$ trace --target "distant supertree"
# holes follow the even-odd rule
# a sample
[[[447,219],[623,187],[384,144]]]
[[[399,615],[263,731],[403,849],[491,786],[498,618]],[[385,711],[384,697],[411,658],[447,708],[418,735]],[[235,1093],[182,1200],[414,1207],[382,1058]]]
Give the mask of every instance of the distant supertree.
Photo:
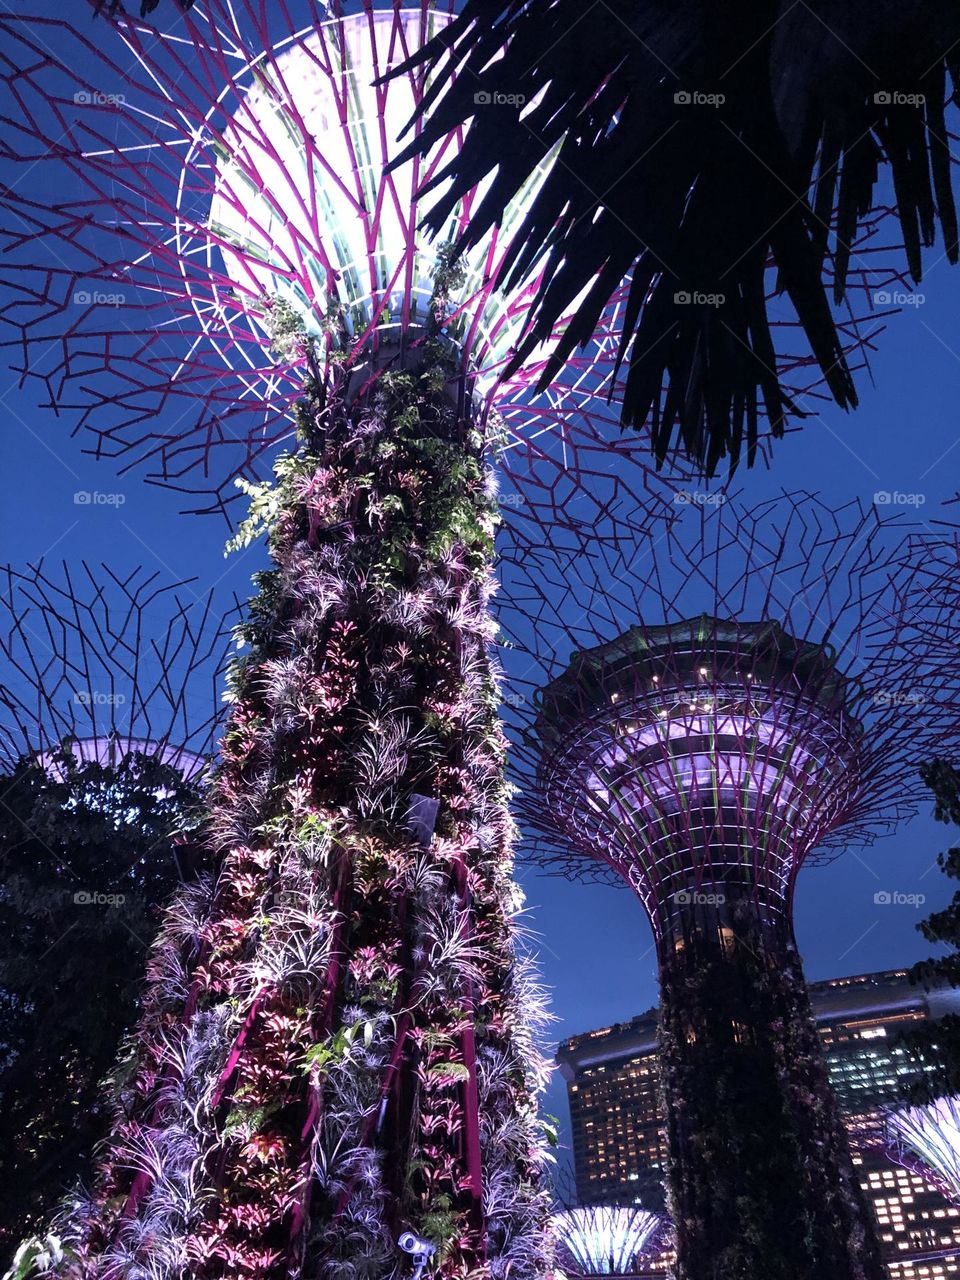
[[[902,819],[924,794],[916,767],[929,753],[940,729],[910,697],[912,665],[896,642],[896,563],[901,539],[854,503],[836,513],[810,495],[793,494],[750,510],[733,501],[705,510],[666,536],[655,557],[626,546],[603,562],[614,592],[596,592],[597,567],[538,562],[512,592],[542,602],[531,637],[517,629],[520,665],[536,657],[546,685],[525,717],[528,731],[519,816],[540,838],[541,859],[572,876],[604,872],[626,881],[642,901],[653,926],[661,974],[660,1065],[669,1147],[668,1191],[678,1236],[678,1277],[705,1275],[875,1277],[883,1275],[871,1222],[859,1190],[810,1015],[791,921],[797,872]]]
[[[938,1183],[949,1198],[955,1201],[960,1200],[960,1098],[951,1095],[922,1106],[891,1110],[887,1113],[884,1134],[886,1147],[896,1161],[909,1169],[916,1169],[925,1177]]]
[[[899,629],[901,644],[911,651],[915,673],[910,694],[913,701],[921,705],[926,716],[937,719],[943,729],[945,750],[953,741],[951,731],[960,719],[960,525],[941,517],[951,511],[953,505],[948,503],[940,516],[925,521],[924,531],[915,533],[907,540],[902,559],[902,571],[899,575]]]
[[[37,1227],[72,1180],[88,1171],[91,1148],[107,1132],[107,1114],[100,1102],[101,1079],[114,1064],[121,1036],[134,1021],[141,974],[163,905],[178,884],[194,876],[201,777],[223,716],[220,698],[231,624],[185,582],[165,586],[158,577],[137,571],[123,576],[84,566],[80,573],[5,569],[0,587],[0,1097],[0,1242],[8,1251],[29,1227]]]
[[[628,1275],[635,1270],[642,1255],[653,1250],[657,1245],[664,1223],[663,1217],[634,1205],[620,1206],[593,1206],[568,1208],[554,1215],[553,1227],[558,1243],[558,1262],[568,1274],[582,1276]]]

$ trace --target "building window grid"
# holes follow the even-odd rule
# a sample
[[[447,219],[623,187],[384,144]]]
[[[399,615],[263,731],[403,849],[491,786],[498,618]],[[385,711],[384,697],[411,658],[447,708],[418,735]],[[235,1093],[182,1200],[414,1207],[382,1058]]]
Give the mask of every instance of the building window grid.
[[[659,1172],[665,1155],[665,1140],[660,1123],[655,1071],[649,1053],[585,1069],[570,1086],[571,1106],[577,1110],[576,1126],[583,1136],[577,1163],[603,1200],[610,1202],[619,1192],[639,1200],[625,1185]],[[960,1244],[960,1206],[952,1205],[918,1174],[902,1169],[867,1167],[860,1152],[855,1152],[863,1188],[874,1203],[887,1249],[903,1253],[918,1246],[918,1235],[928,1240],[927,1248],[947,1248]],[[874,1024],[864,1019],[833,1022],[821,1027],[831,1076],[843,1108],[850,1113],[851,1129],[870,1130],[870,1108],[885,1096],[908,1067],[898,1060],[903,1054],[862,1033]],[[959,1257],[921,1263],[890,1259],[890,1280],[930,1280],[960,1274]],[[901,1022],[918,1019],[913,1011],[880,1019],[885,1031]],[[650,1266],[650,1275],[664,1275],[669,1267],[662,1257]]]

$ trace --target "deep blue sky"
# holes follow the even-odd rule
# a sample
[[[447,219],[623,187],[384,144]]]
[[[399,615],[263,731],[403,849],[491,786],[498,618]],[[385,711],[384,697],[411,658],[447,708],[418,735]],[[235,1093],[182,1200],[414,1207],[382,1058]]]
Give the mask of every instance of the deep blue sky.
[[[854,416],[828,409],[776,447],[772,470],[740,475],[745,498],[769,496],[781,488],[817,490],[838,503],[857,496],[869,503],[877,490],[922,494],[921,521],[936,518],[938,504],[960,488],[960,453],[956,406],[960,400],[960,268],[949,269],[935,249],[921,291],[925,301],[890,320],[869,376],[860,375],[861,408]],[[179,496],[146,486],[138,473],[117,479],[109,464],[93,462],[50,411],[38,411],[34,390],[21,390],[5,368],[0,373],[4,428],[0,442],[0,472],[5,480],[0,526],[4,560],[19,568],[38,559],[106,561],[120,570],[142,563],[175,578],[197,576],[199,592],[214,583],[242,595],[262,555],[257,549],[223,560],[224,527],[215,520],[179,516]],[[933,865],[936,852],[947,845],[951,834],[924,815],[868,850],[854,849],[828,868],[803,873],[797,899],[797,933],[811,980],[909,963],[928,952],[914,928],[918,916],[946,902],[951,889]],[[538,937],[544,977],[552,989],[557,1037],[627,1018],[657,1002],[651,932],[640,909],[626,890],[573,885],[525,867],[520,870],[530,909],[528,924]],[[928,896],[922,912],[910,906],[876,906],[873,894],[884,889]],[[76,492],[122,495],[122,505],[74,502]],[[548,1108],[567,1119],[561,1084],[555,1080]]]

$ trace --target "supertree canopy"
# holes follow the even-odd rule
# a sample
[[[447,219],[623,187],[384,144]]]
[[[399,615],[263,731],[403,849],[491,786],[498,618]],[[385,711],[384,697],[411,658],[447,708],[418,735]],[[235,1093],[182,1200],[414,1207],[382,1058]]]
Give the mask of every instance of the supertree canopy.
[[[664,1225],[663,1217],[634,1205],[619,1206],[591,1206],[568,1208],[554,1215],[553,1228],[559,1247],[559,1261],[567,1274],[584,1276],[627,1275],[636,1268],[643,1255],[654,1248]]]
[[[577,564],[557,564],[555,581],[545,558],[528,574],[527,595],[557,601],[551,616],[541,609],[518,663],[535,657],[546,685],[525,717],[529,740],[521,762],[525,786],[518,814],[539,837],[542,859],[570,875],[605,873],[627,882],[641,899],[653,926],[661,971],[660,1068],[668,1132],[668,1192],[678,1235],[678,1275],[685,1280],[705,1274],[862,1277],[882,1275],[868,1210],[862,1202],[811,1022],[792,926],[792,901],[798,870],[899,821],[923,795],[917,770],[941,730],[909,696],[914,667],[897,641],[897,559],[902,539],[856,505],[834,512],[809,495],[793,494],[748,511],[735,501],[705,509],[667,535],[654,560],[624,546],[604,566],[616,590],[600,596]],[[579,648],[560,671],[564,627]]]
[[[415,196],[453,161],[465,143],[462,128],[432,133],[426,153],[384,178],[383,167],[397,156],[396,136],[448,67],[405,73],[374,91],[365,77],[384,74],[448,27],[453,5],[420,3],[395,22],[394,7],[365,5],[350,37],[332,38],[328,12],[313,0],[267,6],[211,0],[184,13],[163,12],[160,30],[117,13],[110,22],[75,24],[52,11],[0,16],[7,61],[2,154],[15,168],[2,198],[4,250],[10,297],[1,314],[13,331],[6,348],[24,380],[35,382],[99,456],[150,466],[152,479],[189,493],[203,510],[224,510],[236,478],[257,478],[258,462],[293,434],[293,408],[306,377],[369,367],[374,350],[393,361],[425,323],[435,267],[497,195],[496,227],[472,238],[447,318],[486,414],[494,401],[508,493],[506,534],[542,540],[544,524],[598,524],[615,508],[623,519],[646,523],[663,488],[646,471],[650,435],[622,435],[598,387],[619,399],[617,336],[632,326],[628,282],[617,281],[600,313],[574,291],[553,325],[525,350],[525,368],[499,383],[543,282],[530,258],[527,283],[498,296],[491,285],[511,265],[513,243],[555,163],[549,147],[505,203],[488,182],[447,203],[430,237],[417,231],[426,206]],[[870,222],[852,247],[851,303],[838,318],[838,348],[854,368],[880,329],[871,295],[898,280],[879,223]],[[808,408],[824,395],[816,359],[799,337],[796,313],[779,305],[771,285],[769,340],[761,344],[768,373]],[[755,451],[760,432],[756,407],[744,405],[744,441]],[[551,343],[567,343],[562,367],[550,359]],[[727,357],[736,364],[737,343],[730,335]],[[550,390],[533,392],[543,374]],[[366,107],[354,112],[362,86]]]
[[[96,571],[86,564],[72,570],[64,563],[59,574],[41,565],[22,571],[7,566],[0,575],[0,654],[5,669],[0,684],[0,768],[9,773],[22,761],[34,761],[55,774],[62,771],[61,753],[67,751],[76,763],[115,768],[124,757],[139,753],[191,780],[198,778],[217,743],[225,716],[221,695],[228,640],[238,617],[236,601],[219,610],[213,591],[199,596],[194,579],[172,584],[140,569],[119,573],[105,566]]]
[[[0,18],[11,70],[6,73],[5,157],[25,169],[4,193],[4,248],[13,292],[2,314],[16,335],[6,345],[24,380],[35,381],[100,456],[150,466],[152,479],[191,494],[202,510],[221,510],[232,500],[234,478],[257,479],[257,463],[295,435],[295,407],[306,379],[360,388],[374,367],[402,365],[423,344],[439,267],[449,259],[443,242],[462,232],[481,192],[457,202],[435,244],[419,234],[416,190],[462,144],[460,130],[443,139],[430,156],[384,177],[397,135],[426,89],[419,72],[374,90],[370,79],[396,65],[450,20],[450,5],[386,6],[340,21],[312,0],[272,7],[212,0],[160,29],[120,16],[87,26],[42,14]],[[458,353],[482,425],[495,407],[495,436],[509,487],[523,490],[505,509],[509,528],[533,530],[563,518],[594,524],[610,509],[644,524],[666,488],[647,473],[645,438],[620,438],[614,414],[591,392],[615,360],[616,299],[596,338],[571,361],[548,395],[529,394],[536,369],[496,386],[531,301],[531,289],[500,296],[492,288],[507,234],[540,185],[539,170],[492,233],[446,279],[445,339]],[[850,341],[870,340],[862,329]]]
[[[85,567],[76,574],[39,568],[4,572],[0,589],[0,856],[0,1144],[0,1245],[9,1253],[28,1228],[38,1228],[72,1180],[89,1171],[92,1148],[107,1132],[107,1117],[99,1102],[101,1077],[114,1067],[119,1041],[134,1020],[141,973],[164,903],[177,886],[195,875],[199,782],[221,722],[220,689],[231,632],[210,595],[200,599],[189,582],[164,585],[155,574],[119,574]]]

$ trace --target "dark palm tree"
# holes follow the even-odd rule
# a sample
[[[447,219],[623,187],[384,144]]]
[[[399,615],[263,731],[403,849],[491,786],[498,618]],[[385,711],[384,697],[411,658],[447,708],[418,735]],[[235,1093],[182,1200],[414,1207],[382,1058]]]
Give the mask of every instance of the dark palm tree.
[[[932,244],[939,219],[947,258],[957,261],[957,225],[944,114],[960,70],[960,8],[943,0],[772,0],[715,4],[700,0],[634,0],[627,5],[577,0],[467,0],[458,19],[413,58],[437,60],[436,78],[421,111],[423,128],[396,163],[426,148],[456,125],[473,120],[464,147],[431,185],[446,183],[426,223],[438,228],[459,196],[487,177],[492,183],[461,247],[478,242],[542,160],[556,150],[554,168],[513,243],[501,279],[511,287],[545,254],[547,269],[517,362],[521,362],[582,293],[576,322],[556,347],[545,383],[593,329],[612,291],[629,271],[634,283],[620,351],[629,363],[622,409],[625,427],[651,422],[658,460],[678,447],[711,474],[725,455],[735,467],[745,444],[752,460],[762,415],[778,435],[794,406],[778,382],[763,279],[771,261],[795,310],[832,395],[845,408],[857,402],[828,298],[823,266],[829,258],[836,300],[843,300],[853,244],[885,167],[892,176],[907,266],[915,282],[921,275],[921,246]],[[456,78],[438,55],[452,45],[458,51]]]

